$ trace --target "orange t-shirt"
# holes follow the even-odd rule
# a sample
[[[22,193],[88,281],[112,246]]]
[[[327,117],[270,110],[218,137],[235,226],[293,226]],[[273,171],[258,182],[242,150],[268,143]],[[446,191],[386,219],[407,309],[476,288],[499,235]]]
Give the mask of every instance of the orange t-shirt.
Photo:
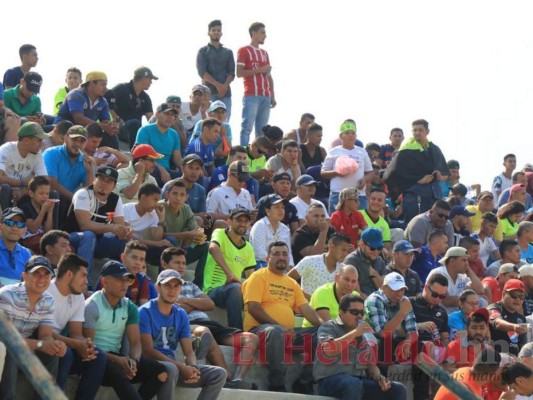
[[[482,387],[477,384],[471,377],[471,372],[470,367],[464,367],[456,370],[452,375],[454,380],[462,383],[470,389],[474,393],[480,397],[482,397]],[[433,400],[460,400],[460,398],[455,395],[451,392],[445,387],[441,386],[435,396]]]

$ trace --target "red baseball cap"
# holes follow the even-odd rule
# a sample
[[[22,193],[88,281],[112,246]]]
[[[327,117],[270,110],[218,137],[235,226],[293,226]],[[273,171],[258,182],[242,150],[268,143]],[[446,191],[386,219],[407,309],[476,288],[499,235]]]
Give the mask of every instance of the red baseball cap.
[[[165,157],[164,156],[156,152],[152,146],[147,144],[141,144],[136,146],[132,152],[132,155],[133,159],[148,157],[156,159],[161,159],[159,158]]]
[[[474,315],[478,315],[482,317],[488,324],[489,320],[489,313],[487,309],[485,308],[479,308],[479,309],[475,311],[470,313],[468,317],[469,317],[470,320]]]
[[[505,283],[504,287],[504,291],[508,291],[517,290],[524,292],[526,291],[525,285],[524,284],[521,280],[515,279],[510,279]]]

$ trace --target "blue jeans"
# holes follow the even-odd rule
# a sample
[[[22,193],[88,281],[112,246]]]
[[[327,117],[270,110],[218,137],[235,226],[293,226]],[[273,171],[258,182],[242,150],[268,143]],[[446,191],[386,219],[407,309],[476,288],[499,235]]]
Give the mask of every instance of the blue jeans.
[[[211,100],[212,102],[218,100],[222,101],[225,104],[226,108],[226,117],[225,122],[229,123],[230,115],[231,117],[232,101],[231,96],[227,96],[227,95],[223,97],[222,98],[217,95],[219,94],[212,94],[211,96]]]
[[[329,396],[344,400],[359,400],[363,399],[384,400],[407,400],[407,394],[406,389],[403,384],[396,382],[391,382],[391,387],[387,392],[382,391],[378,384],[373,380],[365,378],[360,378],[346,374],[341,373],[327,377],[319,381],[318,392],[319,396]]]
[[[94,251],[96,244],[96,236],[94,232],[90,231],[85,231],[83,232],[73,232],[69,234],[70,238],[70,243],[76,250],[78,255],[84,259],[89,263],[88,274],[90,275],[92,269],[93,263],[93,257]]]
[[[420,214],[424,213],[430,209],[436,199],[432,197],[426,196],[419,196],[413,192],[407,192],[403,194],[402,208],[405,226],[416,216]]]
[[[102,350],[98,349],[97,357],[91,361],[83,361],[78,353],[68,346],[67,351],[64,357],[59,358],[59,366],[57,376],[57,384],[63,390],[70,374],[82,374],[80,379],[76,395],[76,400],[90,400],[94,399],[104,375],[106,363],[106,358],[105,354]]]
[[[330,215],[336,211],[336,208],[335,208],[339,201],[339,192],[330,192],[329,203],[328,207],[329,209],[329,213]]]
[[[241,145],[245,146],[249,144],[250,134],[255,125],[255,131],[256,137],[262,135],[262,128],[268,124],[271,104],[271,98],[267,96],[244,96],[243,99],[242,120],[240,138]]]
[[[212,299],[216,306],[226,308],[228,321],[228,326],[234,328],[243,329],[243,319],[242,315],[243,309],[243,302],[241,290],[241,284],[233,281],[232,283],[215,288],[209,291],[208,295]]]

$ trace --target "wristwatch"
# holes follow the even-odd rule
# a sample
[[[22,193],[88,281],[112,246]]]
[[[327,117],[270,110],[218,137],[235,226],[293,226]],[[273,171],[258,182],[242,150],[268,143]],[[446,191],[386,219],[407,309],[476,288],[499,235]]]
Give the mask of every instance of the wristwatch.
[[[43,341],[42,340],[38,340],[36,346],[37,350],[38,350],[42,349],[43,345]]]

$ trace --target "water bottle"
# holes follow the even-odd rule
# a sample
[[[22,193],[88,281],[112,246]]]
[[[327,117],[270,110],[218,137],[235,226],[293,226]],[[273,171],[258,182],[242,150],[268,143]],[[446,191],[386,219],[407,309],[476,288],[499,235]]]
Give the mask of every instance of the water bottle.
[[[366,332],[368,333],[363,333],[362,337],[364,341],[368,343],[370,346],[375,345],[377,346],[379,342],[378,340],[372,332]],[[363,320],[359,320],[358,325],[359,326],[366,322]]]

